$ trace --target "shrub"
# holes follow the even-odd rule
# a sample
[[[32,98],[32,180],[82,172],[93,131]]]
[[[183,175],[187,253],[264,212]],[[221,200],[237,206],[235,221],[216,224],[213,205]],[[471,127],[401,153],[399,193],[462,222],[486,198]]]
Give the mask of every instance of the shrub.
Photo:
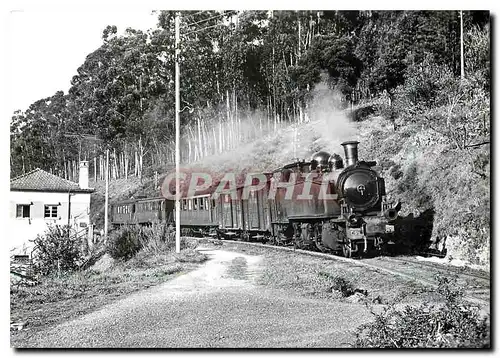
[[[125,226],[116,230],[109,236],[106,251],[112,257],[116,259],[122,259],[127,260],[133,257],[139,251],[149,255],[157,255],[166,253],[174,250],[176,246],[175,230],[173,226],[165,223],[159,223],[148,226]],[[180,246],[181,250],[186,249],[193,249],[198,245],[196,241],[190,240],[180,237]]]
[[[106,247],[106,251],[112,258],[128,260],[132,257],[140,250],[145,239],[141,237],[143,234],[141,227],[137,226],[124,226],[114,231],[109,235]]]
[[[318,275],[322,278],[326,280],[326,283],[330,292],[337,291],[341,293],[342,297],[348,297],[355,293],[356,291],[352,284],[345,278],[341,276],[333,275],[326,272],[319,272]]]
[[[81,245],[81,241],[69,226],[65,226],[53,225],[48,227],[43,235],[38,235],[34,241],[35,247],[33,254],[34,268],[36,272],[43,275],[47,275],[54,272],[69,271],[76,270],[83,258],[83,253]]]
[[[488,317],[481,318],[478,308],[462,301],[463,291],[453,288],[454,283],[447,279],[440,279],[439,286],[437,291],[444,299],[444,304],[439,305],[426,303],[416,306],[407,305],[402,308],[398,308],[393,304],[379,314],[374,313],[375,317],[374,321],[359,327],[356,333],[356,346],[360,348],[488,348],[490,344],[490,331]]]
[[[140,237],[142,249],[145,252],[152,254],[164,253],[172,250],[175,246],[175,228],[171,225],[164,223],[154,224],[150,226],[144,227],[141,228],[141,233]],[[181,242],[182,245],[182,239]]]

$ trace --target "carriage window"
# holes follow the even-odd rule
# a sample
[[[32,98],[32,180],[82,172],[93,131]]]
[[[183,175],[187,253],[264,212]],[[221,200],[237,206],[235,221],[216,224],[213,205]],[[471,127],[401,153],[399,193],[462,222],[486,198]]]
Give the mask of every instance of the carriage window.
[[[196,198],[194,199],[193,200],[193,210],[198,210],[198,199]]]
[[[204,210],[205,206],[205,202],[206,198],[200,198],[199,201],[199,210]]]
[[[188,199],[188,210],[192,210],[192,199]]]
[[[186,199],[182,199],[182,210],[186,211],[187,209],[187,201]]]

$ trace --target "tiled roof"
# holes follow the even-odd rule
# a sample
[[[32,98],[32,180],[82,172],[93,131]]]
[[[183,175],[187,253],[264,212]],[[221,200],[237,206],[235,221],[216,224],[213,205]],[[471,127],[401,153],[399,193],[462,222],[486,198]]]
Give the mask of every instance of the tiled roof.
[[[70,181],[49,173],[39,168],[38,168],[27,173],[12,179],[10,183],[10,189],[16,191],[40,191],[63,192],[93,192],[95,189],[81,189],[77,183]]]

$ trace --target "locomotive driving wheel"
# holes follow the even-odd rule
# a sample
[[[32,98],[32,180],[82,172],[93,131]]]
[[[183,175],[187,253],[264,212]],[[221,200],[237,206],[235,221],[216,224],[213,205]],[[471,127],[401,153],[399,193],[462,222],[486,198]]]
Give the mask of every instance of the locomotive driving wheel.
[[[345,241],[343,245],[342,244],[342,249],[344,257],[349,258],[353,257],[352,256],[352,247],[351,242],[349,239],[346,243]]]
[[[315,241],[315,245],[316,247],[319,251],[324,253],[328,251],[328,250],[323,244],[320,240],[316,239]]]

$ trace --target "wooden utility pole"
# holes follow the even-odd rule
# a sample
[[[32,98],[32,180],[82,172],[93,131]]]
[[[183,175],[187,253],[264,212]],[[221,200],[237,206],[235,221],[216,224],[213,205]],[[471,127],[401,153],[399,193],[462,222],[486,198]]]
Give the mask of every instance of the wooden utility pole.
[[[176,230],[176,253],[180,253],[180,184],[179,180],[180,178],[179,174],[180,166],[180,121],[179,117],[180,113],[180,68],[179,64],[180,40],[179,28],[180,20],[180,13],[176,11],[175,22],[175,102],[176,100],[175,109],[175,129],[176,127],[175,136],[176,147],[175,152],[176,174],[175,220]]]
[[[460,62],[461,64],[461,78],[463,81],[464,77],[464,54],[463,35],[463,13],[461,9],[460,11],[460,44],[461,58]]]
[[[105,176],[105,202],[104,233],[104,242],[107,243],[108,227],[108,215],[109,193],[109,149],[107,149],[106,151],[106,155]]]

